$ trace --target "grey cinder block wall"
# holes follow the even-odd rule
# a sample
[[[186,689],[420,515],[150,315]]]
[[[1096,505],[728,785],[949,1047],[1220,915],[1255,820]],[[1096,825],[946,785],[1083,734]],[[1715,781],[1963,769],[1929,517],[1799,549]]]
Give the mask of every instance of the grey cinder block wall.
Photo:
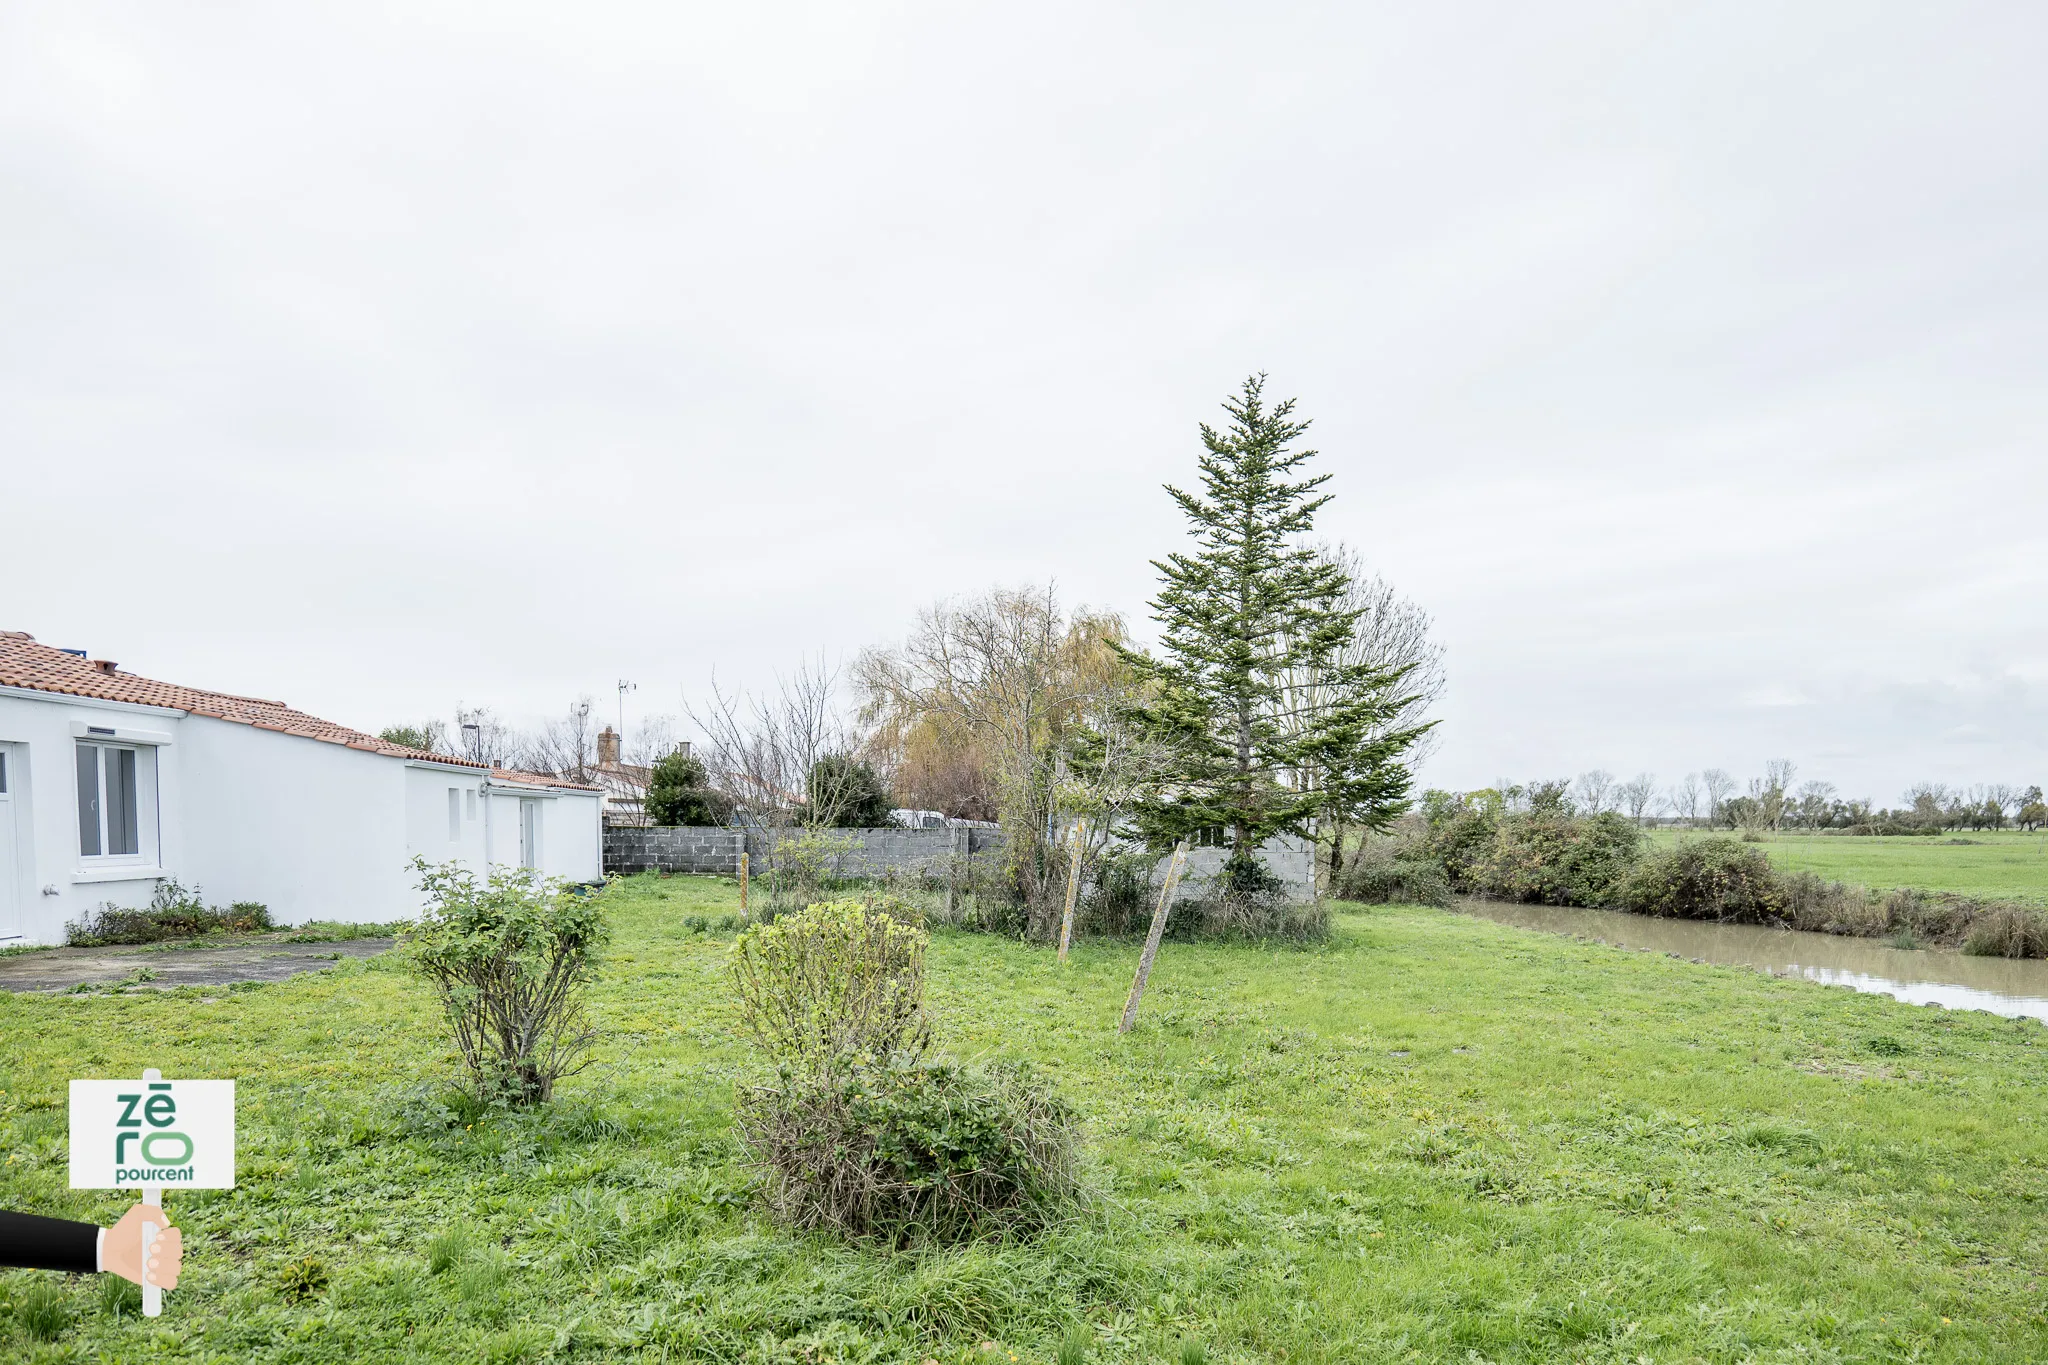
[[[629,875],[648,870],[687,874],[737,875],[741,851],[747,852],[753,871],[766,873],[778,843],[804,837],[801,831],[788,829],[707,827],[607,827],[604,834],[605,870]],[[844,877],[864,877],[943,870],[953,858],[979,855],[1000,848],[1004,841],[1000,830],[961,827],[924,829],[880,828],[833,830],[830,837],[847,840],[852,846],[832,858],[835,872]]]
[[[604,833],[605,871],[629,875],[653,869],[669,873],[737,876],[741,850],[747,851],[755,874],[767,873],[775,843],[804,837],[801,831],[787,829],[708,827],[607,827]],[[944,872],[952,859],[997,853],[1005,843],[1001,830],[961,827],[925,829],[881,828],[835,830],[832,834],[855,845],[834,858],[837,875],[854,877]],[[1269,840],[1258,855],[1299,901],[1315,898],[1314,851],[1300,838],[1285,836]],[[1192,848],[1177,900],[1202,895],[1228,855],[1225,848]],[[1153,885],[1162,885],[1169,860],[1161,857],[1152,870]]]

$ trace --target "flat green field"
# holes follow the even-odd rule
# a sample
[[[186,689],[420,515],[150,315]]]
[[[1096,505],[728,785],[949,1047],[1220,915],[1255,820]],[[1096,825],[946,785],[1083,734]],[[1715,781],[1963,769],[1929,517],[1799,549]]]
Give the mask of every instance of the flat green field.
[[[611,892],[619,929],[596,1005],[607,1034],[601,1058],[546,1115],[461,1123],[430,1098],[453,1064],[425,989],[388,958],[234,990],[0,998],[0,1205],[111,1221],[124,1200],[65,1189],[65,1081],[82,1076],[234,1076],[240,1083],[240,1188],[171,1196],[190,1248],[186,1281],[148,1325],[95,1284],[62,1280],[72,1320],[54,1343],[38,1343],[0,1307],[0,1359],[333,1362],[588,1360],[1048,1362],[1065,1331],[1086,1324],[1090,1361],[1169,1362],[1193,1339],[1213,1362],[2015,1362],[2048,1359],[2041,1276],[2048,1267],[2048,1029],[1594,945],[1415,906],[1345,910],[1330,945],[1309,951],[1167,944],[1137,1032],[1114,1033],[1136,946],[1083,943],[1063,971],[1044,948],[943,931],[931,951],[932,993],[942,1039],[959,1053],[1033,1058],[1083,1113],[1097,1199],[1067,1225],[1028,1243],[897,1254],[785,1233],[756,1214],[729,1127],[733,1083],[753,1062],[727,1026],[722,971],[730,936],[690,930],[682,916],[730,906],[728,883],[636,878]],[[8,1304],[51,1275],[0,1275]]]
[[[1879,889],[1909,887],[1989,898],[2014,898],[2048,902],[2048,834],[1999,831],[1931,837],[1866,837],[1785,833],[1766,835],[1763,845],[1773,862],[1788,869],[1812,871],[1824,877]],[[1684,832],[1657,828],[1652,835],[1662,842],[1685,836]]]

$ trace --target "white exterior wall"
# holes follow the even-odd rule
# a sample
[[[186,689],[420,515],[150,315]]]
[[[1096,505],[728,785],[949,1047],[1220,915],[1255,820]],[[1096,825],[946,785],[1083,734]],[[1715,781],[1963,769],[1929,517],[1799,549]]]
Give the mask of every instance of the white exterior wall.
[[[521,800],[535,800],[539,837],[538,869],[548,875],[584,883],[602,880],[602,793],[557,789],[531,789],[494,785],[491,789],[486,855],[492,863],[521,866]]]
[[[406,820],[405,860],[418,856],[430,863],[456,861],[473,870],[481,870],[486,862],[487,805],[479,796],[486,776],[481,770],[461,770],[407,762],[403,768]],[[460,815],[456,837],[449,837],[448,790],[457,790]]]
[[[176,860],[178,828],[173,820],[143,821],[139,862],[123,867],[89,867],[79,854],[73,724],[142,731],[167,738],[170,744],[152,745],[138,782],[145,810],[177,781],[177,758],[187,717],[165,709],[7,691],[0,694],[0,744],[8,753],[13,870],[10,900],[0,900],[0,942],[62,943],[66,921],[85,916],[104,901],[130,907],[147,904],[164,864]]]
[[[166,789],[167,820],[178,829],[178,856],[165,869],[190,887],[197,885],[210,905],[246,900],[265,903],[278,923],[295,924],[317,919],[381,922],[408,914],[414,902],[405,849],[404,764],[392,757],[195,715],[183,723],[176,792]]]
[[[539,802],[541,871],[572,881],[602,879],[601,792],[487,787],[480,769],[435,765],[172,710],[0,689],[0,749],[7,757],[9,789],[0,810],[11,822],[12,847],[0,836],[0,858],[14,865],[0,892],[0,943],[61,943],[67,922],[83,918],[105,902],[133,908],[147,903],[161,877],[173,877],[212,905],[259,901],[284,925],[316,920],[385,921],[408,916],[420,908],[412,857],[482,869],[488,860],[518,866],[520,795]],[[116,741],[137,746],[141,839],[137,858],[119,866],[84,859],[79,849],[74,729],[114,728]],[[459,792],[460,830],[450,839],[447,791]]]

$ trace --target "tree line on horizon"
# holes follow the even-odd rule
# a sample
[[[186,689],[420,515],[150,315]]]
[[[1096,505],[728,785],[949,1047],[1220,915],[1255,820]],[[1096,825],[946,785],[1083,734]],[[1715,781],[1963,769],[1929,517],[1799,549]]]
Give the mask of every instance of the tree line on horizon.
[[[1498,799],[1506,810],[1564,806],[1588,816],[1610,811],[1627,816],[1637,824],[1668,823],[1691,828],[1727,828],[1751,832],[1796,830],[1905,835],[2017,828],[2033,832],[2048,824],[2048,804],[2039,785],[1978,784],[1960,788],[1926,781],[1910,787],[1897,807],[1879,807],[1869,799],[1841,797],[1834,783],[1815,779],[1793,786],[1798,769],[1790,759],[1768,761],[1763,775],[1741,783],[1722,768],[1690,773],[1672,787],[1660,788],[1654,774],[1645,772],[1623,782],[1600,768],[1581,773],[1577,778],[1515,784],[1506,782],[1465,795]]]

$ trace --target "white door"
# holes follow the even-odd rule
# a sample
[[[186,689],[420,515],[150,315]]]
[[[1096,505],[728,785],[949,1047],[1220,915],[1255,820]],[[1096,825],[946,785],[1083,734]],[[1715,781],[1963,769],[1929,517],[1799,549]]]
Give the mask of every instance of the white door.
[[[536,868],[540,866],[541,801],[533,798],[520,798],[520,865],[524,868]]]
[[[19,904],[19,866],[16,855],[15,805],[15,773],[10,762],[12,754],[0,747],[0,942],[22,937]]]

